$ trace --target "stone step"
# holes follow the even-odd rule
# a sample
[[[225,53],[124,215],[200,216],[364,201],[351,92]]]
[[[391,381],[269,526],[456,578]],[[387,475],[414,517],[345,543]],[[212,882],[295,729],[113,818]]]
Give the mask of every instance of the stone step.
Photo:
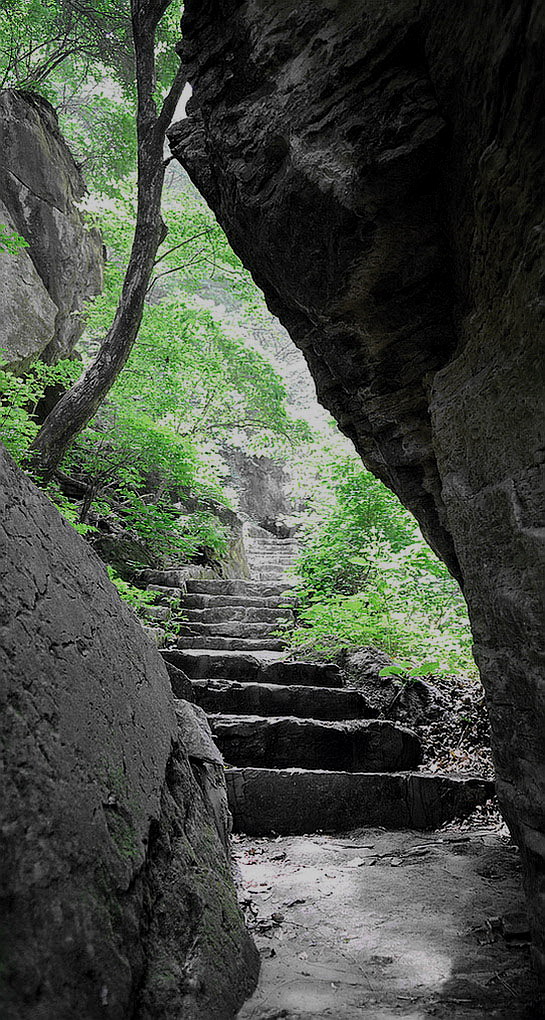
[[[187,582],[187,592],[192,594],[225,595],[239,595],[251,597],[270,597],[283,595],[287,589],[282,585],[261,583],[257,581],[229,580],[195,580]]]
[[[160,602],[170,604],[179,602],[184,590],[179,587],[150,584],[146,588],[147,591],[154,592]]]
[[[285,716],[329,720],[339,720],[373,718],[378,712],[369,706],[364,696],[356,690],[298,685],[287,685],[252,682],[248,683],[224,679],[196,679],[189,681],[192,685],[194,701],[208,713],[245,714],[263,716]]]
[[[202,609],[187,609],[184,600],[183,609],[185,619],[192,624],[197,623],[213,624],[239,621],[249,623],[263,622],[278,625],[282,622],[294,622],[294,612],[286,607],[241,606],[237,605]]]
[[[256,524],[248,523],[244,527],[244,541],[252,540],[280,542],[289,542],[298,541],[294,535],[286,538],[281,538],[272,532]]]
[[[279,552],[272,550],[270,552],[253,550],[245,552],[248,563],[279,563],[284,565],[289,564],[293,564],[297,558],[295,554]]]
[[[216,742],[227,764],[245,767],[328,769],[334,770],[376,772],[405,770],[418,767],[422,756],[419,738],[413,731],[388,721],[374,720],[326,721],[306,718],[286,717],[270,717],[209,714],[208,719]]]
[[[178,649],[192,649],[236,651],[252,653],[262,651],[281,651],[285,649],[286,643],[280,639],[266,638],[255,639],[247,638],[238,638],[223,636],[211,637],[195,636],[177,637],[176,644]]]
[[[265,575],[265,580],[274,575],[281,576],[286,575],[293,572],[291,568],[291,564],[284,565],[282,564],[272,564],[252,563],[250,560],[249,565],[252,579],[258,575]]]
[[[178,625],[178,633],[180,637],[189,637],[193,636],[212,637],[218,636],[240,638],[251,638],[268,637],[278,629],[278,624],[262,622],[248,623],[234,620],[230,622],[213,623],[183,622]]]
[[[212,609],[232,607],[234,609],[248,607],[246,608],[271,609],[279,611],[277,612],[289,611],[289,608],[297,605],[297,598],[293,595],[262,597],[257,596],[229,595],[184,594],[182,600],[183,609]],[[166,591],[176,591],[180,594],[178,589],[162,589]]]
[[[360,827],[384,827],[388,829],[434,829],[451,820],[468,816],[477,806],[494,796],[494,783],[476,778],[465,778],[420,772],[375,773],[290,769],[228,768],[225,773],[230,807],[235,832],[256,836],[272,834],[299,835],[318,831],[341,832]]]
[[[289,571],[285,570],[284,567],[277,567],[252,568],[252,580],[271,581],[278,581],[283,580],[289,575]]]
[[[251,655],[222,655],[221,651],[184,651],[174,648],[160,650],[163,657],[183,671],[192,679],[229,679],[243,682],[335,688],[342,688],[344,683],[341,671],[335,664],[291,661],[263,661]]]

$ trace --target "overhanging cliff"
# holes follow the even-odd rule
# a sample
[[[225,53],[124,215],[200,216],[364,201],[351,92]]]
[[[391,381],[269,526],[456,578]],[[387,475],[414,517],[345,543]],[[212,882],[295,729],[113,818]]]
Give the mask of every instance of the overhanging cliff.
[[[461,581],[469,604],[477,657],[488,696],[501,804],[522,848],[539,960],[545,964],[545,747],[542,734],[545,711],[545,464],[543,323],[545,130],[542,85],[545,12],[535,1],[446,5],[430,0],[279,2],[186,0],[182,57],[194,92],[188,119],[171,130],[172,148],[218,216],[233,245],[308,361],[320,395],[369,465],[417,516],[426,536]]]

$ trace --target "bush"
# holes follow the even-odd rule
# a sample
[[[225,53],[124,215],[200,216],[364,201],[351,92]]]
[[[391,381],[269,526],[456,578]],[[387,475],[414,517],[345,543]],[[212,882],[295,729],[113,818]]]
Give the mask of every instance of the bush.
[[[293,650],[321,657],[335,657],[341,650],[373,645],[393,656],[409,657],[418,661],[434,659],[443,669],[475,669],[471,654],[471,636],[465,603],[457,584],[424,541],[414,520],[391,493],[352,457],[329,467],[331,501],[328,509],[321,519],[314,516],[303,533],[303,551],[296,566],[301,580],[298,590],[300,600],[299,623],[291,638]]]

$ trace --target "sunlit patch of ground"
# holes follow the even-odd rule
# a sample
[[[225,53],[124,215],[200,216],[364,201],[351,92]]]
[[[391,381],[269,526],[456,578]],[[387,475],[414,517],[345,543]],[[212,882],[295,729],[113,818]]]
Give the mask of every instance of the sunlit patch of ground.
[[[257,992],[238,1015],[245,1020],[302,1020],[368,1018],[492,1018],[538,1020],[545,1012],[531,968],[524,904],[520,887],[517,851],[496,824],[474,830],[450,828],[432,833],[361,830],[342,836],[318,835],[264,839],[237,837],[236,846],[243,883],[242,902],[262,956],[262,974]]]

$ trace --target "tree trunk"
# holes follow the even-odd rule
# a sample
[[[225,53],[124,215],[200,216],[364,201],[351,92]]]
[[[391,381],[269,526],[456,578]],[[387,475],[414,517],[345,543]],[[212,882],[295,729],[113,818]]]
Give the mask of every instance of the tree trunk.
[[[113,321],[96,357],[69,391],[65,393],[47,417],[30,448],[29,461],[34,471],[45,480],[51,478],[73,440],[93,417],[126,363],[138,334],[143,314],[145,298],[159,245],[167,234],[161,216],[161,201],[165,170],[163,155],[164,136],[183,86],[183,78],[179,70],[159,115],[154,102],[155,74],[154,42],[157,25],[171,1],[150,5],[144,0],[132,0],[132,14],[138,98],[137,126],[138,144],[138,187],[137,220],[131,253],[118,306]]]

